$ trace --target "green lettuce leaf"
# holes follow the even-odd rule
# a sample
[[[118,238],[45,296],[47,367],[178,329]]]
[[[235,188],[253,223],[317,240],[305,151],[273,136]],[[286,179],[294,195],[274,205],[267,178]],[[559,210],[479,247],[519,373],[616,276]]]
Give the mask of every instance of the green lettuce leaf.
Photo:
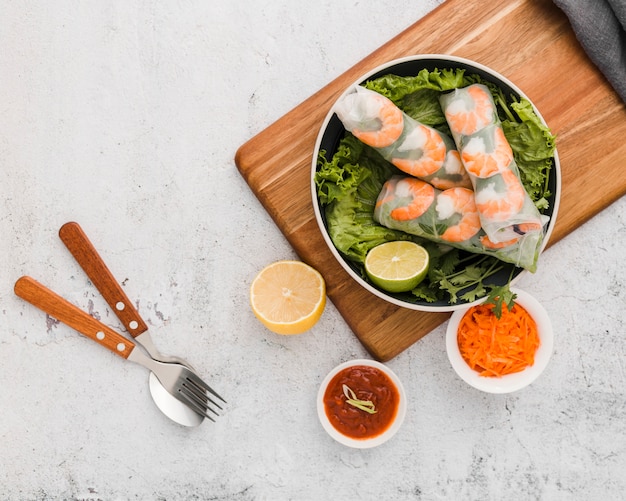
[[[367,252],[372,248],[387,241],[400,240],[418,240],[417,238],[400,231],[389,229],[376,223],[373,218],[375,203],[384,183],[395,171],[395,167],[386,161],[374,150],[365,145],[350,134],[341,140],[337,153],[328,162],[322,151],[318,160],[318,170],[316,176],[317,191],[320,202],[325,208],[325,215],[329,234],[337,249],[347,257],[359,263],[363,263]]]
[[[554,164],[555,137],[536,115],[530,102],[524,98],[519,101],[513,101],[510,106],[520,120],[502,120],[502,126],[508,141],[513,151],[515,159],[520,171],[520,177],[530,197],[540,210],[544,210],[548,208],[547,198],[551,195],[547,185],[550,171]]]

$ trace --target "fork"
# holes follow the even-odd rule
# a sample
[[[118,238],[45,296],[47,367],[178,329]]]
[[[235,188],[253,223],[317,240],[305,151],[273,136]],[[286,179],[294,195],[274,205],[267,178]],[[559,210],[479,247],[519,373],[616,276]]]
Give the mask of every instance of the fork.
[[[69,326],[123,358],[143,366],[152,371],[166,390],[184,404],[200,415],[213,420],[208,412],[218,413],[210,406],[215,403],[207,397],[207,392],[212,392],[211,388],[196,374],[187,367],[179,363],[158,361],[145,354],[141,349],[136,349],[136,344],[99,321],[29,276],[23,276],[16,281],[14,288],[15,294],[59,321]]]
[[[160,353],[154,344],[147,325],[114,276],[80,225],[73,221],[64,224],[59,231],[59,237],[105,300],[137,344],[144,348],[154,360],[162,362],[172,362],[181,364],[197,374],[196,370],[185,360],[179,357],[167,355]],[[225,403],[225,399],[209,387],[209,392],[215,397]],[[217,402],[209,397],[211,403],[221,410],[222,408]]]

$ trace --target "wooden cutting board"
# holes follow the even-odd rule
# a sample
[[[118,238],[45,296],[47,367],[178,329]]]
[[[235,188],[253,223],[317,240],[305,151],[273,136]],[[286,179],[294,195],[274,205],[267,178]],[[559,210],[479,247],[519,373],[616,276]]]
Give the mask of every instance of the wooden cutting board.
[[[318,269],[326,279],[328,296],[361,342],[374,358],[385,362],[400,353],[450,317],[449,313],[419,312],[391,305],[366,291],[352,280],[328,250],[315,221],[310,192],[310,173],[314,144],[323,120],[332,105],[345,88],[365,73],[385,62],[403,56],[432,53],[456,55],[487,65],[512,81],[533,101],[557,137],[557,147],[561,161],[562,179],[561,203],[550,246],[626,193],[626,107],[602,75],[584,53],[563,13],[547,0],[449,0],[405,30],[240,147],[234,159],[240,173],[303,261]]]

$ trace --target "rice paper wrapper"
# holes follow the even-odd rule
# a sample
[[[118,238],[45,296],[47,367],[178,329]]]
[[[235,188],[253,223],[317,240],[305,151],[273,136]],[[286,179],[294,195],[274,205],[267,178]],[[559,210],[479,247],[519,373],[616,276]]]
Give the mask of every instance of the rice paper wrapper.
[[[520,181],[519,172],[510,146],[504,134],[491,93],[485,85],[474,84],[442,95],[440,101],[462,161],[471,181],[475,194],[477,208],[483,229],[492,242],[504,244],[522,236],[534,233],[543,233],[543,228],[550,218],[541,215]]]
[[[405,113],[389,99],[381,94],[360,86],[355,86],[354,91],[347,94],[336,104],[334,110],[346,129],[361,141],[379,152],[382,157],[404,172],[427,182],[440,189],[444,189],[457,186],[472,187],[470,179],[462,164],[460,155],[452,138],[414,119]]]
[[[474,253],[494,256],[503,261],[534,272],[536,268],[543,232],[528,233],[505,245],[492,242],[481,226],[475,203],[474,192],[469,189],[460,187],[438,190],[429,184],[410,176],[393,176],[384,185],[377,199],[374,215],[374,220],[383,226]]]

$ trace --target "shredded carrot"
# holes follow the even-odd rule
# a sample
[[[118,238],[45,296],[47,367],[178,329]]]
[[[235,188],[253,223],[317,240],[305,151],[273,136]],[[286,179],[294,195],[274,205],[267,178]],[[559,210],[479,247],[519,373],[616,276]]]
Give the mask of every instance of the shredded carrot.
[[[537,326],[530,314],[517,303],[509,310],[504,306],[499,320],[493,312],[494,304],[485,304],[472,307],[463,317],[459,323],[457,339],[461,354],[470,367],[482,376],[491,377],[500,377],[504,375],[519,372],[534,364],[535,354],[540,344]]]

